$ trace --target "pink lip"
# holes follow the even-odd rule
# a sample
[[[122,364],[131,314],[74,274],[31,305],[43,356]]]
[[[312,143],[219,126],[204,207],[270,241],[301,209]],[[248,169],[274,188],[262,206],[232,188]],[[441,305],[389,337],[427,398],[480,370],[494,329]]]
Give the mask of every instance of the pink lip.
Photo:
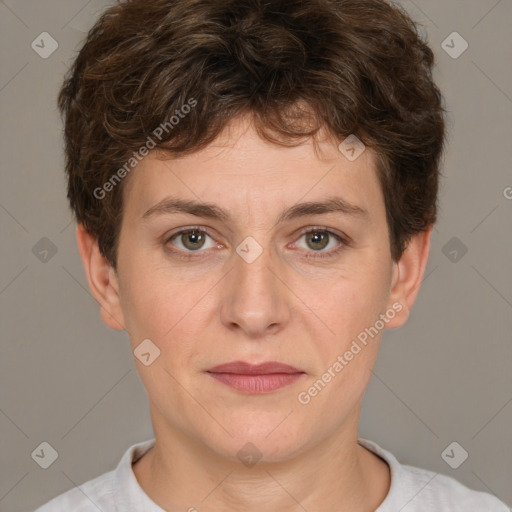
[[[265,375],[279,373],[289,374],[302,373],[302,371],[292,366],[272,361],[267,362],[255,365],[241,361],[233,361],[233,362],[222,364],[209,369],[208,372],[213,373],[228,373],[235,374],[258,375]]]
[[[207,371],[212,377],[227,385],[240,391],[256,394],[261,393],[267,393],[291,384],[303,376],[306,373],[297,368],[277,362],[268,362],[257,365],[252,365],[242,361],[236,361],[230,363],[219,365]]]

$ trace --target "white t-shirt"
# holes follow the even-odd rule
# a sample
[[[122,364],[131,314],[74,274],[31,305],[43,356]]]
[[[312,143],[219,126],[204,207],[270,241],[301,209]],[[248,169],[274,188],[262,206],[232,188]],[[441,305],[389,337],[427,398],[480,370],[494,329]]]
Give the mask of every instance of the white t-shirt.
[[[359,438],[359,443],[386,461],[390,468],[391,476],[391,485],[387,496],[375,512],[511,512],[509,508],[494,496],[486,493],[471,490],[452,478],[435,472],[400,464],[392,454],[371,441]],[[154,446],[154,438],[131,446],[124,454],[116,469],[99,476],[58,496],[39,508],[34,512],[110,512],[166,512],[153,502],[140,486],[132,469],[132,465]]]

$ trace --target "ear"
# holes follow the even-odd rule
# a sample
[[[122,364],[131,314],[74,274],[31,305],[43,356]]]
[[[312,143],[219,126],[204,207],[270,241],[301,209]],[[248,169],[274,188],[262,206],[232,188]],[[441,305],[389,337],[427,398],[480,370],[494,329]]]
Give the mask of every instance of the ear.
[[[430,243],[433,226],[432,224],[426,230],[412,236],[402,256],[398,262],[393,262],[393,273],[390,294],[388,304],[388,308],[392,308],[397,314],[386,325],[387,328],[394,328],[402,326],[407,320],[420,288],[429,255]],[[395,303],[395,307],[391,306]]]
[[[100,311],[103,322],[109,327],[116,330],[125,330],[125,323],[120,301],[119,292],[119,285],[116,272],[106,259],[100,252],[97,241],[85,228],[82,224],[77,224],[76,233],[78,247],[87,277],[89,286],[94,297],[100,306]]]

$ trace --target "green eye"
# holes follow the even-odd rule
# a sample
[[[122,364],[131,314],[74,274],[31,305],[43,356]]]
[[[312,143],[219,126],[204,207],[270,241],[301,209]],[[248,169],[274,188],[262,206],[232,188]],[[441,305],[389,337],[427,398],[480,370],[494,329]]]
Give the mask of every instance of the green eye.
[[[299,240],[305,239],[305,245],[296,241],[293,245],[303,249],[304,257],[313,259],[328,258],[336,256],[350,244],[345,238],[335,233],[324,228],[310,228],[301,234]],[[205,230],[198,227],[188,227],[173,234],[166,240],[165,245],[169,244],[173,247],[171,249],[177,257],[189,258],[193,257],[193,253],[207,253],[207,250],[215,247],[216,243],[213,239]]]
[[[205,241],[205,236],[204,232],[196,231],[189,231],[180,234],[180,240],[183,246],[191,250],[195,250],[200,249],[204,245]]]
[[[339,254],[345,247],[349,245],[347,241],[339,235],[326,229],[314,228],[315,229],[310,229],[302,234],[299,240],[304,237],[306,241],[306,245],[305,250],[307,251],[306,258],[326,258],[333,257]],[[323,250],[331,244],[333,248],[329,250]]]
[[[329,234],[326,232],[314,231],[310,231],[304,235],[306,238],[306,242],[311,249],[316,250],[320,250],[325,248],[329,244],[330,238]]]
[[[192,229],[183,230],[172,235],[167,241],[182,251],[189,252],[197,251],[204,248],[207,238],[211,238],[205,231],[194,228]],[[213,240],[211,245],[206,247],[206,249],[213,247],[214,245]],[[171,242],[177,242],[175,244]]]

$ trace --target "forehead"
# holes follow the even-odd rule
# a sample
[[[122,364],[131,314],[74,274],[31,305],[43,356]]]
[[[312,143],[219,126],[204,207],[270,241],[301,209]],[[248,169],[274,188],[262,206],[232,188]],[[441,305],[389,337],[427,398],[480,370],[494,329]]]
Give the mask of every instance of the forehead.
[[[182,157],[161,159],[155,152],[150,153],[132,172],[125,186],[125,213],[134,219],[142,217],[148,210],[169,196],[219,205],[232,212],[247,215],[250,211],[262,217],[296,203],[319,201],[329,197],[341,197],[347,202],[376,215],[384,213],[383,199],[375,167],[375,155],[368,148],[354,161],[348,160],[333,141],[321,138],[316,148],[311,139],[293,147],[276,145],[262,139],[251,124],[239,119],[229,125],[212,144],[194,153]]]

